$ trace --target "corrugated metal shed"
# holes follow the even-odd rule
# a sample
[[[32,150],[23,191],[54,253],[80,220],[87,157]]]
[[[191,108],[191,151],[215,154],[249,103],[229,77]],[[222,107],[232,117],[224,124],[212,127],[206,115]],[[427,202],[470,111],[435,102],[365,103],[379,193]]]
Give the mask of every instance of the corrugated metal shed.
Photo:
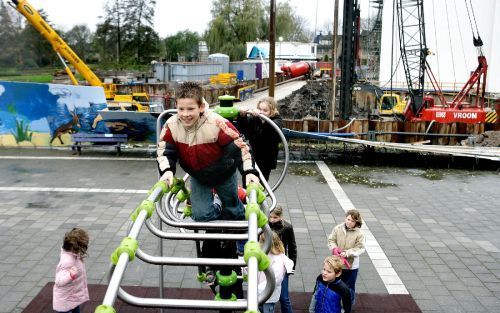
[[[191,62],[187,63],[181,62],[183,63],[157,63],[153,65],[154,69],[154,77],[159,81],[199,81],[204,82],[209,81],[210,76],[213,76],[223,72],[223,65],[219,63],[203,63]]]

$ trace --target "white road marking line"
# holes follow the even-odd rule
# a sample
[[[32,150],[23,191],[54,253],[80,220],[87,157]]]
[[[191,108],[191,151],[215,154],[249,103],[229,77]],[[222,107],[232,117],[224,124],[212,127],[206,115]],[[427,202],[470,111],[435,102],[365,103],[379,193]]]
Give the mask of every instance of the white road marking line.
[[[0,187],[0,191],[28,192],[61,192],[84,193],[110,193],[141,194],[145,194],[149,191],[147,190],[121,189],[110,189],[88,188],[71,188],[49,187]]]
[[[362,230],[365,236],[366,242],[366,251],[378,273],[384,284],[389,294],[410,294],[401,280],[379,244],[369,229],[366,223],[363,223]],[[341,187],[328,167],[323,161],[317,161],[316,163],[325,179],[344,211],[346,212],[351,209],[355,209],[355,207]]]

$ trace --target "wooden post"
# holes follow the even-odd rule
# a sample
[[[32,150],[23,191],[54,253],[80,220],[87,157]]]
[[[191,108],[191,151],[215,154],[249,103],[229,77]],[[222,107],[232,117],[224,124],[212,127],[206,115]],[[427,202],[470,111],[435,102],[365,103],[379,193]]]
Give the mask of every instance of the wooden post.
[[[450,133],[453,134],[457,133],[457,128],[456,123],[452,123],[450,129]],[[457,140],[461,140],[456,137],[450,137],[449,142],[450,145],[456,145],[457,141]]]
[[[270,27],[269,32],[270,30],[269,41],[270,46],[269,65],[269,87],[268,94],[270,97],[274,97],[275,92],[275,28],[276,6],[276,0],[271,0],[270,17]]]
[[[332,52],[332,69],[331,73],[332,81],[332,99],[331,116],[331,120],[335,119],[336,96],[336,70],[337,48],[337,44],[338,22],[338,18],[339,0],[335,0],[334,9],[334,17],[333,34],[332,43],[333,47]]]

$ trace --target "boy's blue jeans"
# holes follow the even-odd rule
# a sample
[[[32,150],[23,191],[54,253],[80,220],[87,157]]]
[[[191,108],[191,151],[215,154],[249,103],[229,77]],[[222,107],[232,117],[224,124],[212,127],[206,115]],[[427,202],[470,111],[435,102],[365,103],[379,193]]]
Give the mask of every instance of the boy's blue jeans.
[[[245,220],[245,209],[238,197],[237,182],[237,175],[236,172],[225,181],[217,185],[209,186],[202,184],[193,177],[190,178],[191,182],[191,194],[190,198],[192,207],[192,216],[193,220],[201,222],[205,221],[220,220]],[[212,189],[215,188],[223,207],[221,212],[218,207],[219,206],[213,204],[213,196]]]

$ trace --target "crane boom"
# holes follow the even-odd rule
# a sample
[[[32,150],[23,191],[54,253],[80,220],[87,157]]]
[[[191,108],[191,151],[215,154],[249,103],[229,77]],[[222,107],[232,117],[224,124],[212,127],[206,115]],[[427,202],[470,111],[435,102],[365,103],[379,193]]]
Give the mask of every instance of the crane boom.
[[[428,54],[428,50],[426,44],[424,17],[423,0],[399,0],[397,3],[397,8],[400,36],[399,36],[402,61],[411,101],[412,111],[416,114],[419,112],[423,104],[424,84],[426,64],[426,58]]]
[[[110,84],[104,84],[86,64],[79,57],[57,33],[43,18],[36,9],[35,9],[25,0],[10,0],[14,3],[16,10],[20,12],[28,21],[52,46],[55,51],[72,65],[85,79],[91,86],[97,86],[104,87],[105,94],[107,99],[112,99],[114,96],[114,87]]]

